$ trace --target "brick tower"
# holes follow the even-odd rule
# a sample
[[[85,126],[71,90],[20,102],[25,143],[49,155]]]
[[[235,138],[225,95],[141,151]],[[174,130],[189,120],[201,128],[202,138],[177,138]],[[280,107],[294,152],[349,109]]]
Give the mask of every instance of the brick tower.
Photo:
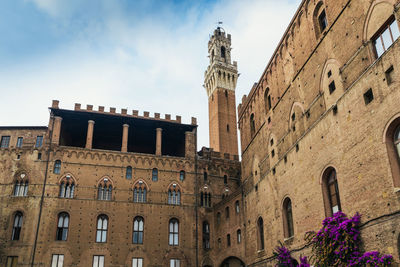
[[[214,32],[208,43],[208,52],[210,60],[210,64],[205,73],[205,79],[204,86],[208,94],[209,110],[209,130],[210,148],[222,153],[228,153],[234,155],[238,155],[237,126],[236,111],[235,92],[238,75],[236,60],[231,63],[231,34],[226,35],[224,30],[219,26]]]

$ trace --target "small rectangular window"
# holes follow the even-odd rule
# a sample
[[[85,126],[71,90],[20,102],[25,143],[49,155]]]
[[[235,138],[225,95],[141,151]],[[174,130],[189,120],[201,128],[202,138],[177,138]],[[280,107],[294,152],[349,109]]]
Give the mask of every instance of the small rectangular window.
[[[39,148],[42,147],[43,143],[43,136],[37,136],[36,141],[35,148]]]
[[[42,153],[39,152],[38,155],[38,160],[41,160],[42,158]]]
[[[336,89],[335,83],[333,80],[329,85],[329,91],[331,95]]]
[[[364,93],[364,97],[365,105],[367,105],[373,101],[374,97],[372,89],[369,89],[368,91]]]
[[[133,258],[132,261],[132,267],[143,267],[143,258]]]
[[[17,148],[21,148],[23,144],[23,137],[18,137],[16,146]]]
[[[16,256],[8,256],[7,259],[7,263],[6,267],[16,267],[18,263],[18,257]]]
[[[11,136],[2,136],[0,146],[2,148],[7,148],[9,147],[10,137]]]
[[[393,65],[389,67],[385,72],[386,80],[388,85],[392,84],[393,80],[393,77],[394,73],[393,75],[394,70]]]
[[[170,267],[180,267],[180,260],[178,259],[170,259]]]
[[[52,256],[52,260],[51,267],[63,267],[64,255],[62,254],[53,254]]]
[[[102,255],[96,255],[94,256],[93,257],[93,263],[92,267],[104,267],[104,256]]]

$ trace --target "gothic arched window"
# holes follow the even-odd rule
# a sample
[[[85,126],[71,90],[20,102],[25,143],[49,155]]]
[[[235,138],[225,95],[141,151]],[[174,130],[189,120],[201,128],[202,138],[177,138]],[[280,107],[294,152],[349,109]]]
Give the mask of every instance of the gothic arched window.
[[[206,221],[204,221],[203,224],[203,248],[206,249],[210,249],[210,227],[208,222]]]
[[[325,212],[327,217],[333,216],[332,215],[337,212],[341,210],[340,199],[339,191],[336,172],[334,168],[329,168],[324,172],[322,180],[323,191],[323,195],[325,206]]]
[[[27,196],[27,195],[29,184],[28,178],[26,174],[25,173],[21,173],[16,177],[15,182],[13,194],[15,196]]]
[[[270,92],[269,94],[270,89],[268,88],[266,88],[264,95],[264,101],[265,109],[265,113],[268,113],[272,106]]]
[[[139,217],[135,217],[134,221],[133,232],[133,243],[136,244],[143,244],[144,228],[144,220],[142,217],[138,216]]]
[[[59,197],[62,198],[73,198],[74,196],[75,187],[75,183],[71,176],[69,175],[67,175],[61,180],[60,185]]]
[[[320,1],[316,6],[315,10],[314,11],[313,19],[315,30],[316,35],[317,39],[318,39],[328,26],[328,23],[325,9],[324,5],[322,1]]]
[[[18,240],[20,239],[20,235],[22,227],[23,215],[22,213],[18,211],[18,212],[15,213],[13,225],[12,234],[11,240]]]
[[[168,204],[173,205],[180,205],[181,201],[181,191],[178,185],[176,184],[172,184],[169,189],[168,192]]]
[[[240,211],[240,208],[239,201],[238,199],[235,203],[235,208],[237,215]]]
[[[250,129],[251,137],[253,137],[255,133],[255,124],[254,113],[252,113],[250,117]]]
[[[105,178],[99,183],[98,188],[98,200],[111,200],[112,196],[112,185],[110,180],[108,179],[110,178]]]
[[[60,174],[61,170],[61,162],[60,160],[56,160],[54,164],[53,173],[56,174]]]
[[[96,240],[96,242],[100,243],[104,243],[107,242],[108,221],[108,217],[106,215],[102,214],[103,215],[98,216],[97,221]]]
[[[67,240],[69,224],[69,217],[68,213],[63,212],[58,215],[58,223],[57,227],[56,240],[62,241],[66,241]]]
[[[259,250],[264,250],[264,233],[263,220],[260,216],[257,222],[258,239]]]
[[[176,219],[174,218],[169,221],[169,245],[175,246],[179,245],[179,221]]]
[[[284,232],[284,236],[285,238],[289,238],[293,236],[294,234],[293,217],[292,208],[292,204],[290,198],[286,198],[284,201],[283,206],[283,212]]]
[[[142,181],[138,181],[135,185],[133,190],[134,192],[133,197],[133,201],[136,203],[146,203],[147,201],[147,188],[144,182]]]

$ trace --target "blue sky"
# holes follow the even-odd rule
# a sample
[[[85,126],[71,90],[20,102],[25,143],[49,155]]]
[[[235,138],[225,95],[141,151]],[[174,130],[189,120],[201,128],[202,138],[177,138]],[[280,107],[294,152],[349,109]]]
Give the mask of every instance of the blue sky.
[[[208,0],[201,1],[131,0],[1,0],[0,5],[0,111],[0,125],[46,125],[48,121],[48,107],[53,99],[59,99],[61,108],[72,109],[74,103],[101,105],[108,107],[138,109],[141,115],[144,111],[182,115],[183,123],[189,123],[191,116],[197,117],[199,125],[199,147],[208,145],[208,112],[207,97],[203,85],[204,71],[208,64],[207,41],[218,21],[223,21],[225,30],[232,35],[232,59],[238,61],[240,76],[236,93],[237,103],[251,88],[252,84],[258,80],[289,22],[298,7],[300,0]]]

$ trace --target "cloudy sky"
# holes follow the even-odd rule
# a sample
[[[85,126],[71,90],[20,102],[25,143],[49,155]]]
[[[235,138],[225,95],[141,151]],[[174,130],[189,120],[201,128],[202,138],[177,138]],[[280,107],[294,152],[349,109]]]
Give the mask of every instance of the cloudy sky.
[[[136,109],[141,111],[159,112],[163,114],[182,115],[183,123],[190,123],[190,117],[197,117],[199,126],[199,147],[208,145],[208,109],[206,92],[203,86],[204,71],[208,65],[207,42],[218,21],[223,21],[225,30],[232,35],[232,59],[238,61],[240,76],[236,93],[237,103],[249,92],[253,83],[259,80],[260,76],[286,28],[301,1],[296,0],[103,0],[0,0],[0,125],[47,125],[49,113],[47,109],[53,99],[59,99],[61,108],[73,109],[74,103],[91,104],[109,107]]]

